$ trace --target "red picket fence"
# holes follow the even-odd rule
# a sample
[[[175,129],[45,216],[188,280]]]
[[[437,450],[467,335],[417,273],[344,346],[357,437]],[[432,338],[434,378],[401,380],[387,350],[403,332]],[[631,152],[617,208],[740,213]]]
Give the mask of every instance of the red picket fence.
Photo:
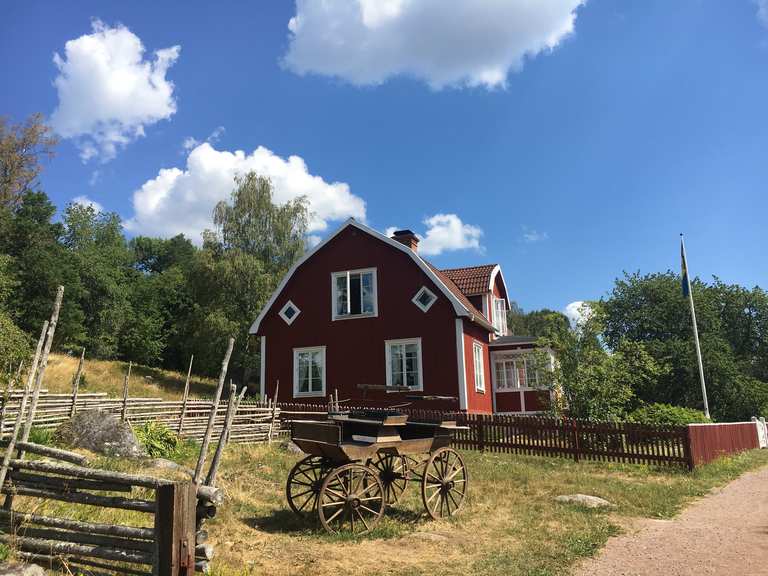
[[[755,422],[741,422],[739,423],[709,424],[694,424],[689,426],[689,431],[691,451],[691,467],[705,464],[725,455],[752,449],[759,448],[759,441],[757,425]]]
[[[439,421],[445,419],[455,419],[458,425],[468,426],[468,429],[456,431],[454,446],[463,449],[533,455],[557,456],[588,460],[667,465],[678,465],[691,466],[687,427],[661,427],[624,423],[602,423],[534,416],[488,415],[402,409],[414,419],[429,421]],[[291,420],[324,419],[327,414],[327,405],[280,403],[281,421],[284,427],[289,427]]]

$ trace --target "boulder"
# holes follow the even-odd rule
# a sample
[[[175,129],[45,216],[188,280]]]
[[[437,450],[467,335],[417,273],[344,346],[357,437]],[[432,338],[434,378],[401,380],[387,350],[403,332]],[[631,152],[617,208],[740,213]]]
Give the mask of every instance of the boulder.
[[[45,570],[41,567],[35,564],[28,564],[15,562],[0,563],[0,576],[45,576]]]
[[[574,494],[570,495],[561,495],[554,498],[557,502],[574,504],[590,508],[606,508],[615,506],[612,503],[602,498],[594,496],[582,494]]]
[[[145,456],[144,450],[134,434],[129,424],[123,421],[116,415],[97,410],[87,410],[76,414],[73,418],[60,425],[56,432],[57,441],[65,445],[82,448],[110,456],[136,458]]]
[[[284,450],[290,453],[303,454],[303,451],[295,444],[290,440],[280,444],[280,447]]]

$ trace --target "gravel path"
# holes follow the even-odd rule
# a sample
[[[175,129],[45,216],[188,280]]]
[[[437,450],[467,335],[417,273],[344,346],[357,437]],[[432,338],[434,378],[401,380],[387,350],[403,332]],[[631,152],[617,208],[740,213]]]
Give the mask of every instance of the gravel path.
[[[582,563],[576,570],[576,576],[641,576],[768,575],[768,466],[744,475],[693,504],[673,520],[643,520],[630,533],[611,539],[599,555]]]

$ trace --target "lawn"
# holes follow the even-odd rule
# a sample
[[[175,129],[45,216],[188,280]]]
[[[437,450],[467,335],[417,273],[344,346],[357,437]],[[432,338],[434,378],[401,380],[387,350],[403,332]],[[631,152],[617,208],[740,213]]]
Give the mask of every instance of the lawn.
[[[574,463],[568,460],[466,452],[464,456],[471,474],[470,498],[459,516],[449,520],[429,521],[423,513],[417,484],[410,485],[402,502],[388,511],[373,534],[352,539],[324,534],[312,520],[301,521],[288,509],[283,492],[287,472],[299,456],[276,447],[254,446],[231,449],[226,457],[220,483],[229,496],[225,507],[209,525],[217,555],[213,563],[214,573],[231,574],[251,572],[274,575],[403,574],[567,575],[576,560],[593,554],[632,517],[670,518],[692,499],[756,466],[768,464],[768,451],[756,451],[716,462],[691,474],[681,470],[660,470],[642,466],[599,463]],[[616,505],[612,511],[597,511],[553,502],[554,496],[578,492],[602,496]]]

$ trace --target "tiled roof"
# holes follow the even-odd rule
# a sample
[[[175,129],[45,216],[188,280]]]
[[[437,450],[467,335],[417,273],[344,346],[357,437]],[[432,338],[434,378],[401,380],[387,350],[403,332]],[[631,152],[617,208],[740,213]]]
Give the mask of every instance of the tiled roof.
[[[476,321],[486,324],[488,326],[492,326],[485,317],[469,300],[466,295],[457,285],[445,272],[440,270],[429,262],[422,259],[425,263],[467,309],[476,317]]]
[[[441,272],[446,276],[451,279],[456,286],[466,295],[471,295],[485,293],[489,291],[490,282],[492,273],[496,266],[495,264],[484,265],[443,270]]]

